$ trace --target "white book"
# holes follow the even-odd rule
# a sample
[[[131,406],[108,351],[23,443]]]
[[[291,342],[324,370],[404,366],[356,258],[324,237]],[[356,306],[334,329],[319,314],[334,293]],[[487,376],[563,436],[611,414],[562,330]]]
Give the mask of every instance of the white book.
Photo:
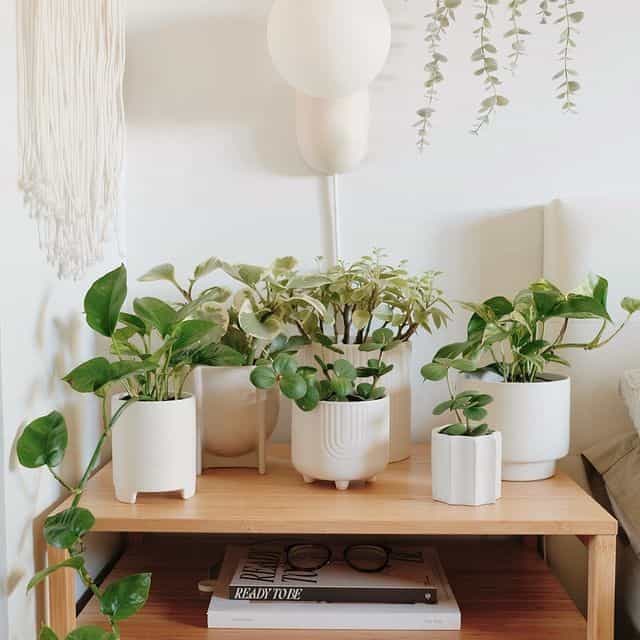
[[[234,547],[227,550],[217,584],[208,609],[207,620],[209,628],[274,629],[389,630],[459,630],[461,626],[461,613],[436,553],[431,549],[424,549],[425,554],[432,554],[434,561],[433,571],[434,585],[438,590],[438,604],[416,603],[412,604],[349,603],[232,600],[227,597],[229,584],[242,557],[242,548]]]

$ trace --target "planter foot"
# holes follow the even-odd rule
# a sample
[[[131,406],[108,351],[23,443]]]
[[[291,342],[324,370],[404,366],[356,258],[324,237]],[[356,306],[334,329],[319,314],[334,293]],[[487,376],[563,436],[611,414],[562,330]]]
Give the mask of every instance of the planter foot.
[[[181,490],[180,495],[183,500],[187,500],[191,498],[195,495],[196,490],[195,485],[194,485],[187,488]]]
[[[371,483],[375,483],[377,480],[377,476],[373,476],[369,478],[365,481]]]
[[[335,485],[337,490],[343,491],[348,489],[350,482],[348,481],[335,481]]]
[[[116,498],[119,502],[131,504],[135,504],[137,500],[137,491],[128,491],[116,488],[115,490]]]
[[[314,478],[307,475],[303,474],[302,478],[305,483],[310,484],[315,482],[315,480]]]

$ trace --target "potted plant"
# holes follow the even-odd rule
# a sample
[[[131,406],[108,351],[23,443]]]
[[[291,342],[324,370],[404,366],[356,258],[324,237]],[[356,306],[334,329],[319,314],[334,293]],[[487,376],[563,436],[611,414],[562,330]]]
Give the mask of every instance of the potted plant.
[[[133,300],[133,313],[120,312],[126,296],[126,271],[123,265],[95,282],[86,295],[84,305],[88,324],[110,340],[111,353],[119,359],[112,364],[103,358],[98,358],[78,366],[64,378],[76,391],[93,392],[101,385],[102,376],[112,369],[135,372],[120,380],[124,393],[113,398],[113,411],[116,416],[127,406],[129,410],[122,415],[120,428],[113,431],[112,446],[114,484],[117,500],[134,503],[138,492],[160,492],[180,490],[184,499],[194,496],[196,472],[196,435],[197,431],[195,398],[184,392],[185,384],[199,357],[199,352],[219,340],[223,333],[221,325],[211,320],[193,317],[214,294],[208,292],[178,310],[158,298],[146,297]],[[108,324],[94,309],[108,307]]]
[[[486,407],[494,400],[490,395],[474,390],[467,390],[456,393],[450,374],[452,370],[471,372],[476,368],[472,361],[462,358],[438,358],[436,362],[425,365],[421,371],[423,379],[434,381],[446,379],[450,398],[438,404],[433,411],[433,415],[441,415],[448,411],[454,414],[455,422],[433,429],[431,435],[431,454],[432,494],[434,499],[451,504],[476,506],[494,503],[501,497],[502,442],[500,433],[491,429],[485,421],[488,413]]]
[[[281,353],[268,364],[257,366],[250,376],[255,387],[262,389],[279,388],[284,395],[295,402],[292,417],[292,463],[308,484],[316,480],[327,480],[335,483],[336,489],[345,490],[353,480],[373,481],[376,475],[387,466],[389,455],[389,434],[390,422],[389,401],[384,388],[379,385],[380,379],[394,368],[382,360],[383,354],[397,345],[390,329],[380,329],[375,332],[377,357],[369,357],[365,365],[357,367],[347,359],[340,358],[328,363],[316,354],[315,359],[319,367],[298,366],[292,355]]]
[[[195,363],[200,366],[193,380],[197,398],[204,466],[225,466],[235,464],[248,464],[257,447],[260,424],[268,438],[276,428],[279,411],[279,395],[276,390],[257,391],[250,381],[250,375],[257,363],[281,353],[295,353],[299,347],[310,342],[302,327],[308,313],[325,313],[322,304],[305,294],[305,289],[317,285],[317,279],[303,279],[296,274],[297,261],[291,257],[278,258],[268,268],[246,264],[234,264],[212,257],[197,266],[187,285],[183,286],[176,279],[174,266],[167,264],[159,265],[140,277],[141,281],[167,280],[175,286],[183,298],[181,306],[193,304],[195,287],[201,279],[219,270],[243,286],[234,294],[226,287],[210,287],[199,294],[210,298],[198,309],[197,317],[212,320],[224,328],[221,340],[199,351]],[[292,323],[301,334],[288,337],[283,333]]]
[[[391,420],[390,462],[406,459],[410,455],[412,414],[411,401],[411,339],[421,328],[429,333],[448,323],[450,306],[434,283],[439,273],[431,271],[418,275],[409,275],[405,262],[395,265],[385,264],[385,253],[375,249],[370,256],[365,256],[351,264],[341,262],[325,271],[326,282],[311,292],[326,308],[325,317],[311,316],[306,329],[315,339],[314,352],[329,363],[341,354],[358,366],[365,366],[367,358],[367,349],[376,350],[377,346],[372,338],[374,331],[379,328],[390,328],[399,345],[389,356],[389,363],[395,367],[386,381],[390,404]],[[314,327],[310,324],[315,321],[319,324]]]
[[[439,350],[434,359],[435,364],[460,357],[473,359],[479,356],[488,358],[487,364],[478,370],[462,374],[458,388],[478,390],[495,398],[490,409],[490,423],[501,431],[503,440],[503,480],[539,480],[555,475],[556,461],[568,454],[570,437],[570,381],[568,376],[545,371],[550,364],[570,366],[563,356],[567,349],[595,350],[608,344],[622,329],[628,320],[640,307],[640,300],[625,297],[620,304],[628,316],[618,327],[606,332],[612,321],[607,310],[608,281],[600,276],[590,276],[581,286],[568,294],[545,279],[535,282],[511,299],[500,296],[491,298],[480,304],[463,303],[463,307],[473,312],[468,324],[466,341],[448,345]],[[598,322],[594,337],[587,341],[569,339],[570,328],[573,323],[589,323]]]

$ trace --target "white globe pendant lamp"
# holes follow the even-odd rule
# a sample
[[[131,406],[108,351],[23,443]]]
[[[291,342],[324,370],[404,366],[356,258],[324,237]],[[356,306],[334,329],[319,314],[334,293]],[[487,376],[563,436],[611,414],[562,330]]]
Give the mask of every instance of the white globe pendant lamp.
[[[296,102],[297,136],[303,158],[314,170],[331,175],[350,171],[362,161],[367,152],[369,121],[369,101],[368,86],[383,68],[389,52],[391,33],[390,19],[382,0],[275,0],[268,20],[268,46],[275,66],[286,81],[297,90]]]

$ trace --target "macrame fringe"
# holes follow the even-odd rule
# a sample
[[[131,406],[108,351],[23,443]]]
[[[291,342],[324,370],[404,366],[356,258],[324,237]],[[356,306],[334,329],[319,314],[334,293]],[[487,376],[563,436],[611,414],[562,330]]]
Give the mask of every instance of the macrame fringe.
[[[125,21],[124,0],[16,0],[18,21],[18,123],[20,170],[19,185],[30,214],[37,222],[40,245],[45,252],[49,263],[57,269],[60,278],[80,279],[87,269],[102,258],[103,246],[111,226],[116,226],[120,204],[120,188],[125,142],[125,127],[123,97],[123,80],[125,64]]]

